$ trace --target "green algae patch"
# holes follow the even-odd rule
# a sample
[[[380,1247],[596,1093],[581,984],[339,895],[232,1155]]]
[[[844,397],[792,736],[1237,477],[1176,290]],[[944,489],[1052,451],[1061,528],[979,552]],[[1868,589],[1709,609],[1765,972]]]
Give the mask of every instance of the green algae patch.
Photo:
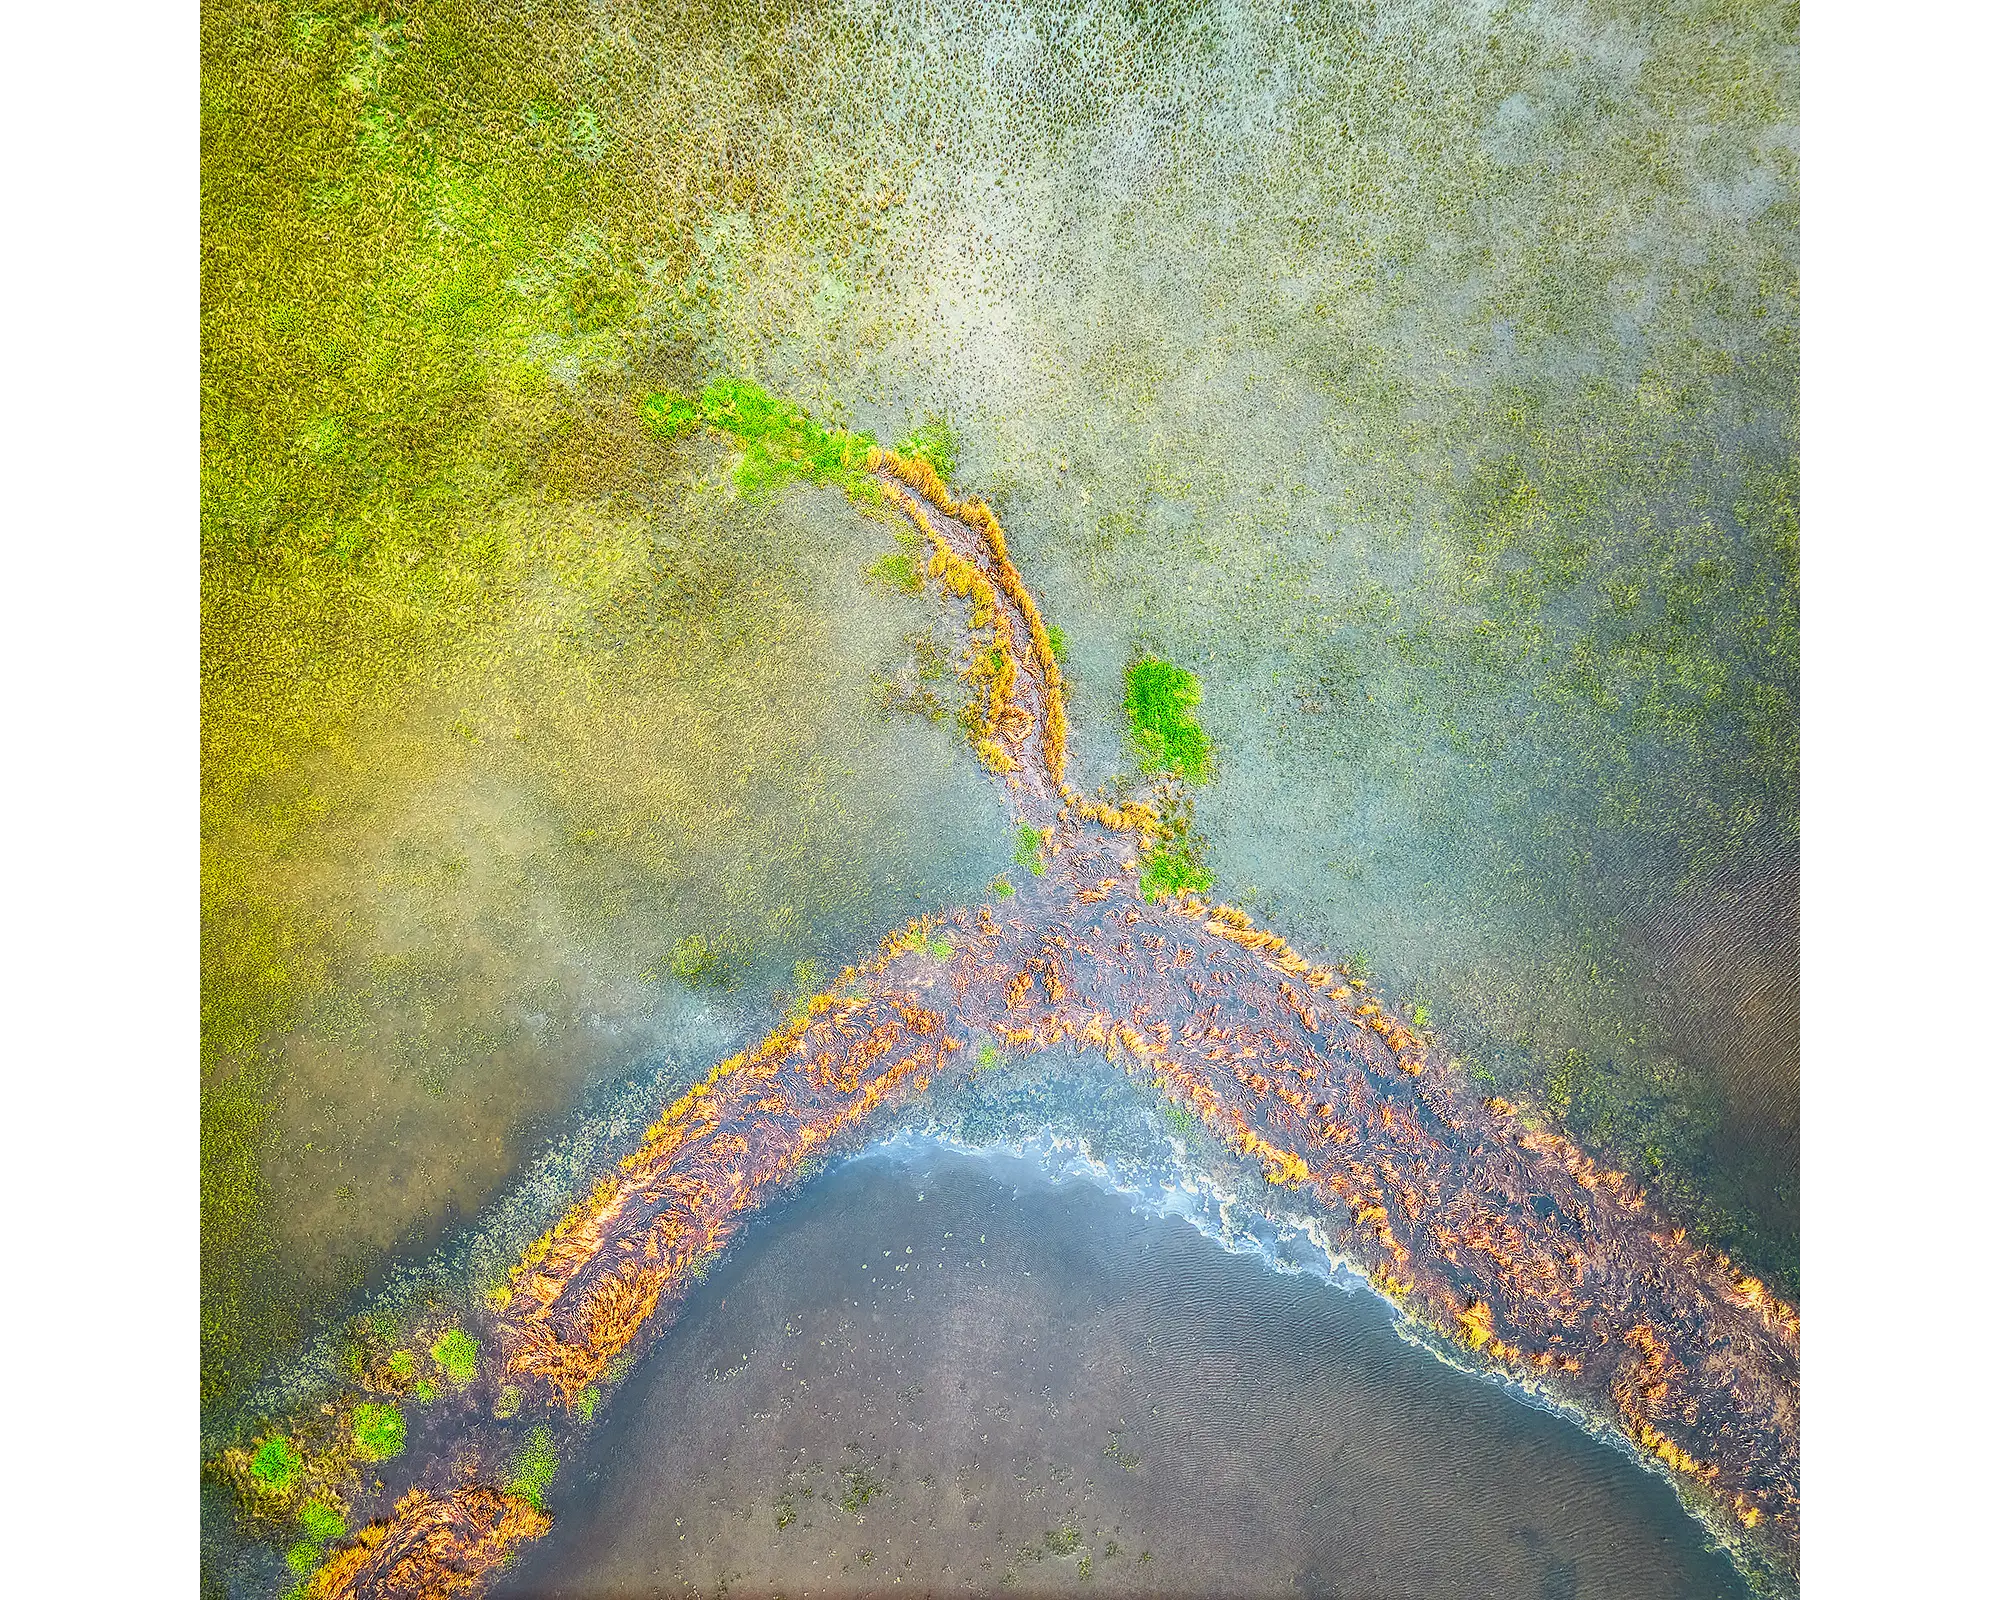
[[[1125,706],[1143,770],[1150,774],[1170,774],[1193,783],[1205,783],[1213,772],[1210,740],[1192,713],[1201,701],[1201,686],[1194,674],[1163,659],[1146,654],[1131,662],[1125,673]]]
[[[1015,864],[1028,868],[1035,876],[1041,876],[1047,868],[1042,855],[1045,838],[1041,831],[1030,825],[1023,824],[1018,829],[1012,859]]]
[[[1204,892],[1213,886],[1213,876],[1198,858],[1191,846],[1185,839],[1161,844],[1144,851],[1141,864],[1140,891],[1145,898],[1156,901],[1192,893]]]
[[[912,595],[922,593],[922,581],[909,551],[899,551],[883,555],[869,565],[865,574],[870,581],[887,590]]]
[[[319,1501],[307,1501],[298,1511],[297,1520],[311,1540],[324,1544],[342,1536],[346,1531],[346,1521],[338,1509]]]

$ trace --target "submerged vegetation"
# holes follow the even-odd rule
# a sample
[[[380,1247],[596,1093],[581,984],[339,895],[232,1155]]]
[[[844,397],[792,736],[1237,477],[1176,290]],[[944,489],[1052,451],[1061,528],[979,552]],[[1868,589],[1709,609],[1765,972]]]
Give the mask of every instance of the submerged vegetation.
[[[248,1471],[258,1485],[274,1494],[283,1495],[289,1493],[299,1479],[303,1464],[296,1449],[288,1438],[277,1436],[266,1440],[251,1457]]]
[[[1016,865],[1027,867],[1035,876],[1041,876],[1047,868],[1042,854],[1046,842],[1042,830],[1024,823],[1017,830],[1012,859]]]
[[[539,1425],[531,1430],[513,1462],[513,1474],[508,1486],[510,1491],[538,1509],[543,1509],[544,1499],[560,1464],[553,1437],[548,1427]]]
[[[897,442],[895,450],[898,455],[925,461],[941,480],[950,480],[956,472],[960,440],[957,432],[946,419],[933,415]]]

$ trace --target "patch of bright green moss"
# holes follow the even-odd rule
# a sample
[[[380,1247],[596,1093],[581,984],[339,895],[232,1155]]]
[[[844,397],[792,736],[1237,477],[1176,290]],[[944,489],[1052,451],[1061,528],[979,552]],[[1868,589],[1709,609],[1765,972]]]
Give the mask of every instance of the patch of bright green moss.
[[[1029,868],[1038,877],[1046,871],[1042,855],[1044,840],[1040,830],[1025,824],[1018,829],[1013,855],[1015,864]]]
[[[1140,891],[1145,898],[1156,901],[1185,894],[1206,892],[1213,884],[1213,877],[1185,838],[1162,841],[1144,851],[1141,862]]]
[[[888,590],[913,595],[922,593],[922,581],[910,552],[899,551],[883,555],[869,565],[865,574],[869,580]]]
[[[445,1333],[433,1347],[431,1354],[448,1379],[455,1385],[462,1387],[471,1382],[476,1373],[479,1343],[461,1329],[454,1327]]]
[[[250,1465],[251,1476],[259,1485],[275,1494],[284,1494],[296,1483],[303,1466],[301,1456],[288,1438],[277,1436],[264,1441],[253,1454]]]
[[[1125,673],[1125,707],[1144,772],[1167,773],[1197,784],[1207,781],[1211,771],[1211,749],[1209,739],[1192,714],[1201,701],[1201,685],[1193,673],[1150,654],[1131,662]]]
[[[393,1458],[404,1450],[406,1435],[406,1418],[396,1405],[368,1402],[357,1406],[353,1418],[352,1435],[355,1452],[362,1460],[381,1461]]]
[[[538,1425],[530,1432],[513,1461],[509,1490],[540,1509],[559,1465],[559,1459],[551,1432],[546,1426]]]
[[[837,485],[856,499],[876,499],[876,488],[866,472],[866,457],[876,442],[872,435],[823,427],[800,406],[775,396],[748,379],[722,378],[708,385],[698,400],[665,393],[652,394],[641,404],[641,413],[654,434],[667,439],[686,434],[698,421],[730,439],[742,453],[733,475],[739,488],[747,494],[765,495],[796,479]]]
[[[345,1519],[337,1509],[320,1501],[307,1501],[298,1511],[297,1520],[311,1539],[323,1544],[344,1535],[346,1528]]]

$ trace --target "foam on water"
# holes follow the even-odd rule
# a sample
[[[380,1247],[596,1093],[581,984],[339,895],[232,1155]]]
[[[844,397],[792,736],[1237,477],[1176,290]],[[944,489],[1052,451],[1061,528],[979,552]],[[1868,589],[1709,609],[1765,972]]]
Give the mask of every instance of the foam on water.
[[[1053,1186],[1077,1179],[1127,1201],[1138,1215],[1183,1221],[1211,1243],[1232,1254],[1256,1257],[1268,1269],[1279,1274],[1311,1276],[1351,1294],[1361,1290],[1382,1305],[1397,1336],[1454,1370],[1500,1389],[1522,1404],[1562,1418],[1673,1487],[1685,1510],[1708,1534],[1707,1549],[1741,1558],[1747,1554],[1741,1540],[1683,1493],[1684,1487],[1656,1456],[1640,1449],[1615,1424],[1539,1383],[1468,1360],[1463,1351],[1410,1316],[1332,1244],[1325,1219],[1278,1206],[1259,1206],[1194,1164],[1184,1141],[1168,1135],[1161,1158],[1148,1162],[1096,1152],[1087,1136],[1044,1129],[1023,1138],[968,1142],[930,1124],[909,1124],[848,1158],[849,1162],[884,1158],[915,1167],[940,1154],[973,1159],[996,1171]]]

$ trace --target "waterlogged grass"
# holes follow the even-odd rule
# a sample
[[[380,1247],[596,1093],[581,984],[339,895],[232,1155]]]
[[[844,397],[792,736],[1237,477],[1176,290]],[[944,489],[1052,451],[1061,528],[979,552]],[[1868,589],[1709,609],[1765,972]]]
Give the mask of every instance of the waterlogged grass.
[[[285,1563],[296,1579],[305,1580],[324,1563],[329,1543],[346,1533],[346,1520],[336,1508],[319,1501],[308,1501],[299,1508],[296,1518],[306,1536],[292,1545],[285,1552]]]
[[[287,1437],[277,1436],[266,1440],[253,1452],[249,1470],[254,1481],[262,1488],[276,1495],[288,1493],[299,1479],[303,1466],[299,1452]]]
[[[442,1336],[432,1349],[431,1354],[447,1379],[455,1386],[462,1387],[471,1383],[476,1374],[480,1346],[476,1340],[459,1328],[453,1328]]]
[[[323,1544],[342,1536],[346,1530],[345,1519],[337,1508],[318,1501],[307,1501],[298,1509],[297,1520],[309,1538]]]
[[[1125,708],[1142,769],[1149,774],[1169,774],[1195,784],[1207,782],[1212,771],[1211,742],[1192,713],[1201,702],[1201,686],[1194,674],[1160,658],[1145,654],[1129,664],[1125,673]]]
[[[1160,803],[1161,826],[1143,845],[1140,857],[1140,892],[1145,898],[1157,901],[1186,894],[1207,892],[1214,880],[1207,864],[1207,839],[1193,828],[1193,807],[1184,791],[1170,781]]]
[[[873,583],[892,592],[914,595],[922,592],[922,578],[916,567],[914,558],[909,551],[898,551],[881,555],[866,568],[866,576]]]
[[[1043,875],[1047,867],[1042,853],[1046,842],[1042,832],[1031,825],[1023,824],[1018,828],[1013,852],[1014,864],[1027,868],[1036,876]]]
[[[956,470],[960,445],[959,434],[946,418],[933,415],[900,439],[895,446],[897,454],[926,460],[945,481],[949,482]]]
[[[352,1419],[352,1443],[355,1454],[362,1460],[378,1462],[394,1458],[404,1450],[406,1438],[406,1418],[399,1407],[389,1403],[365,1402],[356,1407]]]
[[[676,439],[701,423],[730,439],[741,453],[733,473],[737,485],[745,494],[767,496],[786,483],[798,480],[836,485],[858,501],[873,502],[880,494],[864,468],[868,452],[877,442],[872,435],[825,428],[798,405],[775,396],[750,380],[732,377],[715,380],[697,399],[664,393],[649,395],[640,407],[648,427],[663,440]]]
[[[1145,898],[1156,901],[1188,894],[1205,892],[1213,886],[1213,876],[1184,838],[1179,840],[1164,841],[1146,848],[1141,859],[1140,892]]]
[[[552,1433],[546,1426],[537,1425],[528,1435],[512,1463],[508,1489],[539,1509],[544,1509],[544,1499],[560,1464]]]

